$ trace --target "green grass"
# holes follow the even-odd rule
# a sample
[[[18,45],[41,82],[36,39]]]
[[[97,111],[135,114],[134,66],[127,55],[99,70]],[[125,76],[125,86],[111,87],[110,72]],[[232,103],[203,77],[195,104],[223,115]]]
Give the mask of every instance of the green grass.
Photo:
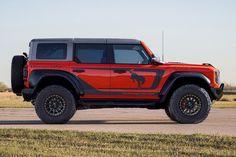
[[[138,156],[236,156],[236,137],[222,136],[212,136],[196,134],[194,135],[176,135],[154,134],[131,134],[113,133],[85,132],[61,131],[14,129],[0,129],[0,156],[73,156]]]

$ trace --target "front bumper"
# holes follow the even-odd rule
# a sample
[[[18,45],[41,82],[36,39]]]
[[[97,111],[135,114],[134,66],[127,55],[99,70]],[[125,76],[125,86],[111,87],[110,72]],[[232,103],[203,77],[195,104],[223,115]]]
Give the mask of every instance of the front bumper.
[[[224,84],[222,84],[221,83],[220,88],[211,88],[212,93],[215,99],[216,100],[220,100],[223,95]]]

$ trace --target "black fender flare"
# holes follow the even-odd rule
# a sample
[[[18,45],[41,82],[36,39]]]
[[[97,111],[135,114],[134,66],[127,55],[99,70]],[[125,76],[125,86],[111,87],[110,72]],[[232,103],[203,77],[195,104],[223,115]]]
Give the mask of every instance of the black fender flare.
[[[60,77],[65,79],[73,86],[75,90],[78,95],[84,95],[84,91],[83,87],[78,78],[74,75],[66,71],[60,70],[47,70],[41,69],[39,70],[33,70],[30,75],[29,80],[29,88],[33,89],[33,93],[35,93],[41,81],[42,81],[47,78],[52,77]]]
[[[161,96],[161,102],[164,102],[165,101],[168,94],[173,86],[176,82],[176,81],[180,79],[195,78],[200,79],[205,82],[204,83],[208,85],[208,86],[210,90],[210,79],[207,78],[204,74],[197,72],[174,72],[174,74],[173,72],[169,78],[168,78],[163,87],[159,95]],[[209,94],[211,94],[210,92]]]

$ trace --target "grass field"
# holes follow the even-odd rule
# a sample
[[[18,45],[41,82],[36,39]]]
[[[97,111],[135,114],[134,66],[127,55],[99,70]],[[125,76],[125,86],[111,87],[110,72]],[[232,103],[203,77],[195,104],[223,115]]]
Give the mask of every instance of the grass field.
[[[224,91],[224,95],[225,94],[229,95],[228,94],[232,95],[236,95],[236,90],[234,89],[229,90],[231,89],[225,89]]]
[[[11,92],[1,92],[0,95],[0,108],[28,108],[32,107],[32,104],[28,102],[24,102],[22,97],[19,97],[14,94]]]
[[[236,156],[236,137],[220,136],[212,136],[196,134],[197,135],[175,135],[153,134],[132,134],[88,132],[58,131],[35,130],[15,129],[0,129],[0,156],[56,156],[110,156],[176,156]]]
[[[32,104],[28,102],[23,102],[23,101],[22,97],[19,97],[14,94],[10,92],[2,92],[4,93],[0,93],[0,108],[31,108],[32,106]],[[224,95],[222,99],[224,99],[227,101],[218,101],[214,103],[213,108],[235,108],[236,106],[236,101],[233,99],[236,99],[236,95]]]
[[[217,101],[213,104],[213,108],[236,108],[236,103],[235,98],[236,100],[236,94],[232,94],[234,95],[224,95],[221,100],[226,100],[224,101]]]

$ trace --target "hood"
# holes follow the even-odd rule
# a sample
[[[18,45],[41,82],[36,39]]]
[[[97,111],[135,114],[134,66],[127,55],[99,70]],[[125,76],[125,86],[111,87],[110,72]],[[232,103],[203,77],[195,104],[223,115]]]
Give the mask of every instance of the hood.
[[[189,66],[208,66],[215,67],[209,63],[195,64],[186,63],[178,62],[166,62],[162,64],[171,65],[176,65]]]
[[[183,70],[183,68],[186,69],[190,69],[188,70],[194,69],[198,69],[213,70],[213,72],[216,68],[210,64],[209,63],[195,64],[184,63],[178,62],[166,62],[162,64],[164,65],[163,66],[169,67],[170,68],[174,68]]]

